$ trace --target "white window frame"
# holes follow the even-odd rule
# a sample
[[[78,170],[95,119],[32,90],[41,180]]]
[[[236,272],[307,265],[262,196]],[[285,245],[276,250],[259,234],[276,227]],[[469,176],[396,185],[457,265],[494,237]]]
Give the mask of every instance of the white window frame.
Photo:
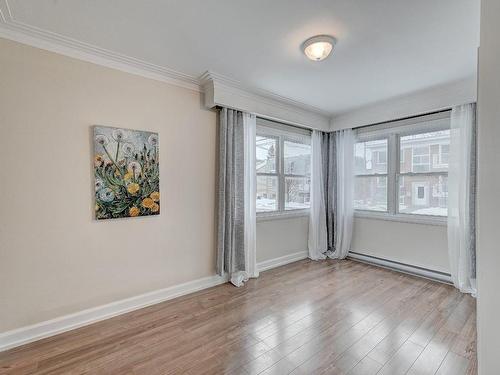
[[[300,209],[285,210],[285,200],[286,196],[285,183],[287,177],[291,177],[306,178],[311,176],[295,174],[289,174],[285,173],[284,156],[285,141],[307,144],[311,145],[311,131],[307,129],[299,128],[292,126],[261,118],[257,118],[257,124],[256,135],[269,138],[273,138],[277,140],[276,155],[276,173],[257,173],[257,176],[276,176],[278,185],[277,192],[277,210],[266,212],[256,212],[257,221],[262,221],[278,219],[284,219],[292,217],[309,216],[310,208]]]
[[[447,172],[416,172],[400,173],[400,138],[404,136],[450,129],[450,111],[443,111],[437,113],[401,120],[356,129],[356,142],[362,142],[379,139],[388,138],[388,143],[387,160],[388,164],[387,169],[387,203],[388,211],[363,210],[355,209],[355,217],[377,219],[421,224],[446,226],[447,221],[447,217],[443,216],[425,215],[421,215],[399,212],[399,194],[400,188],[399,181],[399,177],[414,175],[422,175],[447,174]],[[413,153],[412,155],[412,171],[413,169]],[[433,160],[429,160],[431,164]]]

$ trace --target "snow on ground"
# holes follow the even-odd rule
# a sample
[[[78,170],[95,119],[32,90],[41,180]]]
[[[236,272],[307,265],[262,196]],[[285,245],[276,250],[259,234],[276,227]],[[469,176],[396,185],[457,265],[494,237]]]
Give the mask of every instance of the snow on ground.
[[[275,199],[259,198],[256,201],[256,208],[257,212],[271,212],[277,210],[277,203]],[[310,203],[288,202],[286,205],[286,210],[302,209],[306,209],[310,207]]]

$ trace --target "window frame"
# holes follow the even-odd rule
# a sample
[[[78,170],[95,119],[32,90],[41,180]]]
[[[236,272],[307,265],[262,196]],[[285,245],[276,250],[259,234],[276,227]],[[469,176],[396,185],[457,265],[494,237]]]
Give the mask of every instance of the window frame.
[[[437,113],[384,123],[378,125],[363,127],[356,130],[356,137],[355,142],[362,142],[379,139],[387,137],[388,141],[387,162],[387,211],[379,211],[363,209],[355,209],[355,217],[368,218],[431,225],[436,225],[445,226],[447,223],[447,216],[427,215],[423,215],[407,213],[403,213],[399,211],[400,198],[400,189],[399,178],[414,175],[448,175],[448,171],[413,172],[413,152],[411,156],[412,160],[411,172],[403,173],[400,172],[401,163],[400,146],[401,137],[418,134],[450,129],[450,110],[445,110]],[[430,163],[432,163],[431,156],[429,153]],[[428,194],[432,194],[431,190]]]
[[[291,142],[311,145],[311,131],[306,129],[298,128],[291,126],[260,118],[257,118],[256,136],[260,136],[268,138],[273,138],[277,140],[276,155],[276,173],[261,173],[256,172],[256,177],[261,176],[277,176],[277,209],[274,211],[260,212],[256,212],[257,221],[263,221],[277,219],[284,219],[292,217],[308,216],[311,208],[297,209],[286,209],[286,178],[311,178],[311,176],[306,174],[305,175],[293,173],[285,173],[285,142]]]

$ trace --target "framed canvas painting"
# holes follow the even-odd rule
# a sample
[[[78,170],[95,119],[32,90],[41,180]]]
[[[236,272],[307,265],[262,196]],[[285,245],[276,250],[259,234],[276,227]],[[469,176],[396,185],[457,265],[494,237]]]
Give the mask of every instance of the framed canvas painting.
[[[94,154],[93,165],[95,181],[95,218],[99,220],[119,218],[158,215],[160,211],[159,170],[159,141],[157,133],[102,126],[93,126]]]

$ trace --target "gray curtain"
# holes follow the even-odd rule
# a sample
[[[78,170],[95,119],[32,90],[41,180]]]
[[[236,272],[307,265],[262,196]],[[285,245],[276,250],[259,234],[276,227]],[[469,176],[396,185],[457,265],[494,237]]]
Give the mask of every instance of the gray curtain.
[[[244,197],[244,137],[243,114],[238,111],[222,108],[219,113],[219,168],[218,191],[218,217],[217,272],[220,276],[226,273],[230,275],[236,272],[245,270],[244,240],[245,228]]]
[[[470,230],[471,268],[470,273],[472,279],[476,279],[476,190],[477,168],[477,127],[476,114],[472,125],[471,144],[470,176],[470,199],[469,203],[470,221]],[[476,107],[474,104],[474,111],[476,111]]]
[[[322,132],[323,139],[322,150],[323,172],[324,193],[325,197],[326,215],[328,255],[335,251],[336,231],[336,220],[335,222],[336,202],[337,197],[336,194],[337,173],[336,156],[336,145],[335,132],[329,132],[331,133]]]

